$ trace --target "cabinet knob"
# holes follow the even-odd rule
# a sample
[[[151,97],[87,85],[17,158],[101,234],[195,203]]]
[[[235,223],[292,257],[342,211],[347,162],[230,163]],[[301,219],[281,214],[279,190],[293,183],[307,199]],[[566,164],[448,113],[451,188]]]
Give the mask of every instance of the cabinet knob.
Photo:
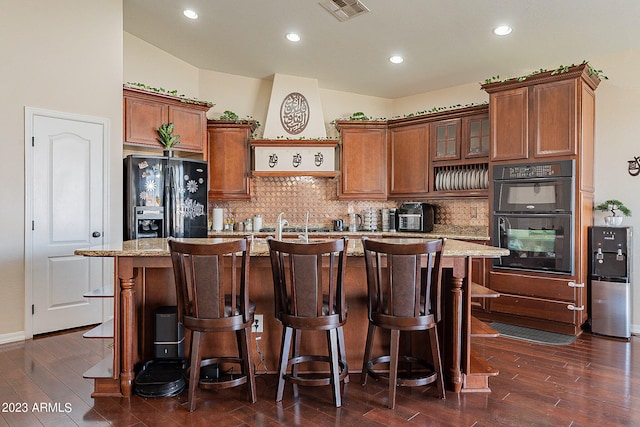
[[[101,237],[101,233],[99,231],[95,231],[92,233],[92,237],[95,238]]]
[[[581,306],[579,307],[572,304],[568,304],[567,307],[567,309],[574,311],[582,311],[586,308],[583,306]]]

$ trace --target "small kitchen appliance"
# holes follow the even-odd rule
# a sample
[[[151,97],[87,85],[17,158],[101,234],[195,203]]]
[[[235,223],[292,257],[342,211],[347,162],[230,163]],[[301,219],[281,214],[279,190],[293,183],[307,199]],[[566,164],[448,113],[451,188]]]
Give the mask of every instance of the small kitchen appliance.
[[[593,333],[607,336],[630,339],[631,335],[631,278],[632,256],[631,252],[632,232],[631,227],[594,226],[590,228],[590,274],[589,291],[591,298],[590,316],[591,320],[591,328]]]
[[[407,232],[431,232],[433,229],[435,213],[433,205],[420,202],[404,202],[397,211],[397,230]]]

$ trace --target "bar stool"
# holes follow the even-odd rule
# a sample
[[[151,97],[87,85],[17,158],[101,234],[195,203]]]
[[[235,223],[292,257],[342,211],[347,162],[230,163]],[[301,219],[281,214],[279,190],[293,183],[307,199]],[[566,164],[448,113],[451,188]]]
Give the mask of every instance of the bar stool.
[[[348,370],[343,329],[347,316],[347,310],[343,285],[346,261],[345,250],[348,239],[316,243],[296,243],[279,241],[269,237],[267,241],[269,246],[274,285],[275,317],[283,326],[283,334],[280,354],[276,402],[282,401],[285,381],[292,382],[294,397],[298,396],[298,385],[315,386],[331,385],[335,407],[341,407],[341,397],[340,384],[348,382]],[[320,330],[326,331],[328,347],[328,355],[300,355],[301,331]],[[299,373],[299,364],[311,362],[320,362],[329,363],[330,375],[322,376],[317,373],[306,375]],[[293,339],[293,355],[289,356]],[[286,372],[291,366],[291,373]]]
[[[444,399],[445,395],[437,331],[437,324],[440,319],[441,281],[442,274],[440,263],[443,240],[424,241],[413,243],[392,243],[370,240],[365,235],[362,239],[365,258],[368,290],[368,310],[369,324],[362,370],[362,385],[366,385],[367,375],[389,385],[388,407],[393,409],[395,405],[396,386],[418,386],[435,383],[438,396]],[[411,335],[406,332],[427,331],[432,362],[411,354]],[[391,331],[391,337],[389,354],[377,357],[371,357],[375,332],[378,327]],[[400,332],[404,332],[406,344],[404,355],[399,352]],[[389,364],[389,373],[375,367],[381,364]],[[401,373],[398,366],[400,362],[406,367]]]
[[[252,403],[256,403],[255,377],[251,361],[250,340],[251,326],[254,320],[255,304],[249,300],[248,285],[250,241],[246,238],[240,240],[217,243],[187,243],[172,239],[168,241],[171,253],[176,285],[178,318],[191,335],[188,399],[188,411],[194,411],[196,406],[196,388],[221,389],[247,384],[247,397]],[[238,349],[238,356],[203,357],[202,347],[204,335],[223,332],[235,332]],[[200,368],[220,364],[240,364],[240,374],[220,374],[211,378],[200,378]]]

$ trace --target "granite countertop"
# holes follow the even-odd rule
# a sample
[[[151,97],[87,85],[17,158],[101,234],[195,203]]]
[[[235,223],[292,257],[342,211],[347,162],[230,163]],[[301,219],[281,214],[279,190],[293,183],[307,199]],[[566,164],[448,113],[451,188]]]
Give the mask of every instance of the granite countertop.
[[[144,257],[151,256],[169,256],[169,250],[166,238],[148,238],[96,246],[76,250],[74,254],[97,257],[134,256]],[[445,243],[442,256],[464,256],[492,258],[510,254],[508,250],[476,243],[472,243],[448,238]],[[269,252],[266,238],[254,238],[251,249],[251,256],[268,256]],[[352,238],[348,241],[347,256],[363,256],[362,244],[360,238]],[[233,240],[237,240],[238,236],[225,238],[205,238],[183,239],[189,241],[205,243],[215,243]],[[415,242],[416,238],[404,236],[403,237],[385,238],[385,242],[396,243],[402,243]],[[323,241],[322,237],[313,235],[311,241]],[[433,240],[433,237],[427,237],[421,233],[421,239]]]
[[[434,224],[434,228],[432,232],[427,233],[409,232],[400,232],[366,231],[351,232],[347,231],[340,232],[336,231],[309,233],[314,238],[321,238],[329,236],[333,238],[340,236],[354,236],[358,238],[365,235],[374,238],[378,237],[419,238],[444,238],[462,240],[468,240],[489,241],[488,227],[484,226],[457,226]],[[238,231],[223,231],[221,232],[209,232],[210,237],[238,237],[251,234],[261,237],[275,234],[272,232],[254,232],[250,233]],[[284,232],[282,237],[292,237],[296,238],[301,233],[297,232]]]

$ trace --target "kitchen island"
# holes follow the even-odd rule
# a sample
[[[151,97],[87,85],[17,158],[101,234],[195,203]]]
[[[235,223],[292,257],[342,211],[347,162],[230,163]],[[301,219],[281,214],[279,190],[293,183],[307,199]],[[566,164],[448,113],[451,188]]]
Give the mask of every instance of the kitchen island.
[[[166,239],[141,239],[77,250],[76,255],[114,258],[114,281],[113,354],[84,375],[94,379],[94,396],[131,396],[135,370],[143,362],[153,359],[153,323],[155,311],[161,306],[175,305],[175,293],[172,266]],[[441,349],[447,387],[454,392],[467,391],[489,391],[488,378],[498,373],[472,351],[470,339],[476,329],[483,335],[491,335],[490,328],[471,317],[471,297],[483,295],[482,286],[471,283],[472,258],[491,258],[509,254],[506,250],[474,243],[449,239],[445,243],[443,251],[443,265],[446,270],[443,297],[443,320],[440,326]],[[250,298],[256,303],[256,314],[264,314],[264,332],[260,333],[261,339],[252,350],[257,373],[275,373],[280,349],[281,327],[273,315],[273,286],[268,247],[264,238],[254,238],[251,250],[249,285]],[[367,297],[366,274],[361,240],[354,236],[349,241],[347,251],[347,268],[345,274],[345,289],[349,310],[345,333],[349,371],[356,374],[361,370],[367,326]],[[235,342],[231,336],[227,341],[207,343],[208,348],[235,351]],[[322,351],[324,337],[319,334],[317,340],[306,340],[311,351]],[[210,243],[239,238],[237,235],[226,238],[188,239],[195,241]],[[394,240],[402,241],[405,237],[395,237]]]

